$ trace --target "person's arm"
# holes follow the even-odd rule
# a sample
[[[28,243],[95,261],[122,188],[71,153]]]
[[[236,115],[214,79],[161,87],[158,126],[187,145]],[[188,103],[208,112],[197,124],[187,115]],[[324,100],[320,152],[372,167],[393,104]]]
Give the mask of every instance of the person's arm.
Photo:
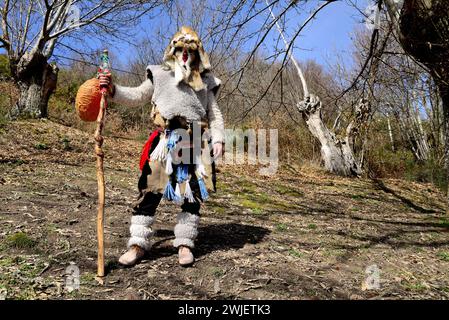
[[[126,87],[118,85],[113,85],[111,97],[111,101],[118,104],[131,107],[136,106],[143,105],[150,102],[154,90],[152,81],[150,79],[146,79],[140,86],[136,87]]]
[[[107,86],[110,88],[110,101],[119,104],[126,106],[136,106],[143,105],[151,101],[152,96],[154,89],[152,80],[152,76],[151,72],[147,68],[147,78],[140,86],[136,87],[127,87],[113,84],[111,74],[100,74],[99,78],[100,82],[100,85]]]
[[[217,157],[221,155],[223,147],[225,141],[224,122],[222,114],[215,97],[214,93],[210,91],[208,95],[208,116],[210,132],[212,137],[212,142],[214,154],[214,157]]]

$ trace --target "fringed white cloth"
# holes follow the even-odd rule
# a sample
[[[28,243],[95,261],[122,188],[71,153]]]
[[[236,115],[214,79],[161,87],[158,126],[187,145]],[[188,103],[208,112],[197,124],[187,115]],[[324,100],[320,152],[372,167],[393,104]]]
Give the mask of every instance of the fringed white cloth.
[[[167,157],[167,147],[166,149],[167,140],[166,136],[163,132],[160,136],[160,139],[158,144],[151,154],[150,155],[150,161],[165,161]]]
[[[183,198],[180,191],[180,187],[179,183],[176,183],[175,194],[175,198],[177,203],[180,204],[183,202]]]
[[[195,201],[192,190],[190,185],[190,181],[186,181],[184,196],[185,200],[186,198],[189,203],[194,203]]]
[[[168,152],[168,153],[166,157],[166,166],[165,171],[167,175],[171,175],[173,173],[172,158],[171,152]]]

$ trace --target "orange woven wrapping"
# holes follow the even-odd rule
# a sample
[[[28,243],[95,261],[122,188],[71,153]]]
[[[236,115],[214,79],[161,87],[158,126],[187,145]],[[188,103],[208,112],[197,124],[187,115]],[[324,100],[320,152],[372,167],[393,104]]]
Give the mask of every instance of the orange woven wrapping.
[[[101,94],[100,90],[99,79],[94,78],[87,81],[81,85],[77,93],[75,104],[77,112],[80,118],[84,121],[92,122],[97,120],[97,117],[99,113],[101,98]]]

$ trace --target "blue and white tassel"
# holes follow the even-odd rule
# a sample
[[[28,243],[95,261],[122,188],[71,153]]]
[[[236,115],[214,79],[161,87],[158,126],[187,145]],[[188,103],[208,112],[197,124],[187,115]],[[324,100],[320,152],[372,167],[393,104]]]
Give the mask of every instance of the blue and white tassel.
[[[179,133],[178,135],[177,131],[171,131],[167,130],[167,148],[170,152],[171,151],[174,149],[180,138]]]
[[[180,187],[179,183],[176,184],[175,195],[174,202],[178,203],[182,203],[183,198],[180,191]]]
[[[172,152],[176,145],[179,140],[179,134],[175,131],[166,130],[166,137],[167,135],[166,144],[166,148],[167,152],[166,157],[166,162],[165,171],[167,175],[171,175],[173,173],[173,169],[172,162],[173,164]]]
[[[199,178],[198,179],[198,183],[202,200],[204,201],[208,199],[209,198],[209,194],[208,194],[206,186],[203,178],[201,177]]]
[[[164,198],[170,201],[174,200],[176,196],[175,194],[175,190],[173,188],[171,181],[168,181],[168,182],[165,188],[163,195]]]
[[[207,173],[206,172],[205,167],[202,162],[201,156],[197,154],[195,163],[196,165],[196,172],[197,176],[202,177],[207,177]]]
[[[177,168],[177,180],[180,184],[181,183],[188,180],[188,165],[184,164],[180,164]]]
[[[190,184],[189,180],[187,180],[186,183],[184,195],[184,197],[189,203],[193,203],[195,202],[195,198],[194,198],[192,190]]]
[[[166,157],[166,162],[165,171],[167,175],[171,175],[173,173],[172,158],[171,152],[168,152],[167,156]]]
[[[209,196],[204,180],[204,177],[208,177],[206,172],[205,167],[202,162],[200,156],[196,156],[196,174],[202,200],[205,201]]]

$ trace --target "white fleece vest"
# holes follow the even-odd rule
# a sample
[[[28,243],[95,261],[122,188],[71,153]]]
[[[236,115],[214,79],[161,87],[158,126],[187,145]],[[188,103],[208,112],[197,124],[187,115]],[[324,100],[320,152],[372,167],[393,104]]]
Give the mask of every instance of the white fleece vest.
[[[173,71],[169,70],[164,70],[162,66],[158,65],[149,65],[147,68],[148,77],[152,80],[154,89],[152,100],[157,107],[162,117],[170,119],[176,116],[183,116],[189,121],[198,121],[207,117],[208,99],[209,92],[216,94],[221,82],[218,78],[215,78],[211,72],[202,74],[202,79],[205,85],[205,89],[196,91],[183,81],[177,83]]]

